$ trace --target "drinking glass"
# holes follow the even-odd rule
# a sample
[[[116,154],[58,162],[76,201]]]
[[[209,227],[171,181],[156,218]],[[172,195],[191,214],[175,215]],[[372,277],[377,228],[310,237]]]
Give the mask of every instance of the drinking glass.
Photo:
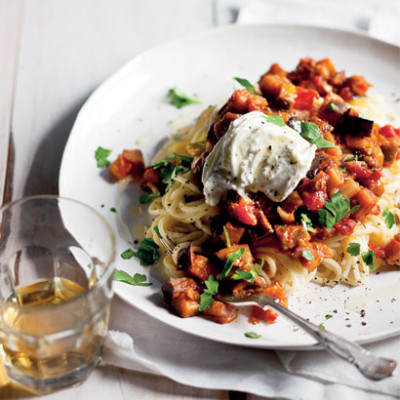
[[[81,202],[56,196],[33,196],[9,204],[0,209],[0,353],[10,381],[38,394],[47,393],[83,382],[99,360],[102,346],[107,330],[112,289],[113,269],[112,264],[115,254],[115,240],[113,232],[106,220],[95,210]]]

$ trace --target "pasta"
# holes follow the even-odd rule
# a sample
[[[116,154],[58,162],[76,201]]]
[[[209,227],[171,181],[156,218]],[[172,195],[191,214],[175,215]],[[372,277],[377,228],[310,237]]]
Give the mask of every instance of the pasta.
[[[221,110],[211,106],[204,110],[192,126],[177,133],[158,154],[150,167],[145,168],[135,157],[128,175],[140,170],[142,188],[150,199],[148,211],[151,221],[146,236],[157,245],[161,254],[163,272],[169,283],[163,289],[167,301],[178,315],[185,317],[199,313],[219,323],[229,322],[237,315],[227,305],[213,297],[220,289],[243,295],[261,291],[279,298],[282,303],[286,302],[286,294],[305,286],[309,281],[323,285],[345,284],[357,287],[370,273],[386,265],[400,265],[400,152],[400,130],[385,122],[386,110],[377,99],[366,95],[370,83],[360,76],[346,77],[343,71],[338,73],[329,59],[318,61],[303,58],[294,71],[288,73],[275,63],[260,79],[258,85],[236,90]],[[255,144],[261,134],[274,140],[289,141],[290,135],[299,136],[289,145],[281,144],[277,152],[265,141],[262,151],[269,147],[269,159],[280,159],[276,165],[262,157],[261,166],[245,171],[245,165],[255,163],[260,150]],[[253,188],[262,179],[271,185],[274,167],[281,170],[273,178],[279,189]],[[299,170],[305,150],[312,153],[306,174]],[[238,144],[234,140],[242,134],[245,125],[249,135]],[[301,160],[296,159],[296,145],[303,146]],[[270,312],[260,317],[272,323],[275,317]],[[164,248],[166,237],[173,246],[171,254]],[[117,159],[109,171],[120,170],[121,161]],[[291,189],[288,182],[301,174]],[[220,197],[212,198],[214,188]],[[260,121],[258,127],[246,126]],[[218,181],[215,171],[222,174]],[[240,186],[241,178],[248,183]],[[207,170],[212,179],[207,181]],[[259,175],[268,169],[268,175]],[[229,168],[224,169],[229,160]]]

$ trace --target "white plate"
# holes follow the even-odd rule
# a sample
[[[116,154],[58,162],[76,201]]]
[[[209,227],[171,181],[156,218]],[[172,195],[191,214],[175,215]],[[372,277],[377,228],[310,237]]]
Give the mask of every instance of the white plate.
[[[171,121],[179,121],[181,125],[192,120],[209,104],[220,104],[228,98],[234,89],[232,77],[239,76],[254,82],[268,69],[271,63],[278,62],[286,69],[293,69],[301,57],[311,56],[317,59],[330,57],[338,69],[344,69],[348,75],[357,74],[364,75],[393,106],[400,106],[395,101],[400,95],[399,48],[359,34],[320,28],[278,25],[255,25],[251,26],[234,26],[213,30],[191,38],[158,47],[138,56],[100,86],[83,107],[73,128],[63,156],[59,182],[61,195],[77,199],[89,204],[104,214],[118,233],[118,250],[119,254],[131,245],[127,240],[133,240],[117,221],[117,215],[108,210],[115,206],[129,226],[133,218],[128,212],[129,206],[137,201],[137,189],[122,187],[108,180],[106,172],[95,167],[94,152],[99,145],[113,150],[112,160],[125,148],[142,148],[148,163],[161,139],[172,133]],[[372,342],[400,333],[400,273],[395,270],[368,277],[366,284],[354,289],[340,285],[334,288],[322,287],[311,284],[301,292],[290,297],[290,308],[318,324],[324,322],[326,328],[360,342]],[[114,285],[116,293],[127,301],[155,318],[179,329],[199,336],[227,343],[264,348],[309,349],[315,344],[314,340],[297,329],[282,316],[274,325],[249,325],[244,315],[229,325],[218,325],[198,317],[182,319],[170,313],[163,301],[160,288],[161,283],[152,276],[153,285],[149,287],[134,287],[119,282]],[[194,105],[178,110],[165,101],[166,91],[175,86],[202,101],[202,105]],[[363,318],[360,313],[345,307],[347,298],[368,295],[370,304],[364,307],[366,314]],[[136,259],[126,260],[119,258],[115,267],[131,273],[140,272],[150,276],[150,270],[140,266]],[[261,334],[261,338],[256,340],[243,336],[248,330]],[[325,322],[325,314],[330,314],[334,317]]]

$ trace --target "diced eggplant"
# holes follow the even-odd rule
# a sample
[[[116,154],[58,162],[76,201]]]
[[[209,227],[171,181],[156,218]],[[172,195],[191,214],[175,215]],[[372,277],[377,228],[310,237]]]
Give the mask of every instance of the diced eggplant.
[[[373,130],[374,122],[365,118],[361,117],[357,111],[350,108],[343,116],[336,127],[336,132],[342,134],[360,137],[371,136],[372,130]]]
[[[198,284],[193,279],[185,277],[180,278],[170,278],[163,284],[162,289],[163,294],[166,301],[177,315],[183,318],[191,317],[199,313],[200,295],[201,290]]]
[[[223,324],[232,322],[237,316],[237,310],[231,305],[218,300],[214,300],[211,307],[203,311],[202,315],[211,320],[217,323]]]

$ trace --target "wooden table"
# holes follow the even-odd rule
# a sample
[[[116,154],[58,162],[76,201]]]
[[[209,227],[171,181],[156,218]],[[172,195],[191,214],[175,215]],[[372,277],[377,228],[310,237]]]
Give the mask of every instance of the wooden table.
[[[58,190],[58,174],[64,147],[78,111],[93,90],[107,77],[140,52],[157,44],[234,21],[238,0],[62,0],[0,0],[0,198],[4,202],[35,194],[55,194]],[[46,396],[48,400],[65,399],[170,399],[241,399],[258,397],[235,392],[203,390],[184,386],[167,379],[110,367],[97,369],[82,386]],[[0,398],[29,398],[33,396],[9,386],[0,388]]]

